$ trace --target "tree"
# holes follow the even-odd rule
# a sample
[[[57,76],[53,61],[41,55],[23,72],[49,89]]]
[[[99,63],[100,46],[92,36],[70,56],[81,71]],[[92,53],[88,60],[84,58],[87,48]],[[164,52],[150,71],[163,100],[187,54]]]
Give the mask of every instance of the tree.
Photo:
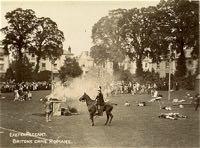
[[[15,79],[13,71],[11,67],[10,67],[6,70],[5,76],[4,80],[5,78],[6,81],[13,80]]]
[[[149,50],[151,42],[150,41],[151,36],[153,28],[152,21],[149,16],[151,14],[154,12],[155,7],[151,7],[147,8],[143,8],[139,9],[135,8],[128,10],[119,21],[118,25],[120,29],[120,35],[123,40],[123,43],[126,48],[126,53],[129,57],[132,60],[136,60],[137,69],[136,70],[136,75],[141,76],[143,72],[142,66],[142,62],[143,58],[145,58],[151,50]]]
[[[21,70],[21,74],[20,74],[22,77],[21,76],[21,81],[30,81],[32,80],[33,72],[32,64],[30,64],[28,58],[25,56],[23,56],[22,60],[22,64],[19,64],[19,61],[15,60],[12,62],[10,66],[7,70],[5,78],[7,80],[13,79],[17,82],[19,76],[18,77],[19,73],[19,71],[18,70],[20,66]]]
[[[119,34],[118,20],[122,17],[122,14],[127,10],[123,9],[116,9],[118,10],[114,10],[110,11],[108,16],[103,17],[95,24],[94,25],[92,29],[92,38],[94,45],[91,49],[91,56],[97,61],[105,62],[107,60],[113,61],[114,63],[118,63],[123,61],[125,57],[125,53],[122,46],[121,41]]]
[[[31,47],[29,48],[29,52],[34,54],[37,55],[35,71],[35,73],[37,73],[39,69],[39,65],[41,58],[50,58],[50,60],[53,60],[59,57],[63,54],[63,46],[64,36],[63,32],[59,30],[57,24],[49,18],[42,17],[37,19],[37,25],[38,25],[35,31],[32,43],[31,42]]]
[[[148,34],[149,36],[147,41],[147,46],[149,50],[146,50],[146,55],[147,55],[151,58],[153,63],[160,63],[162,59],[169,59],[169,55],[170,53],[169,48],[172,41],[172,37],[170,38],[169,34],[171,33],[169,28],[165,26],[169,26],[169,24],[166,25],[165,23],[165,19],[162,18],[162,13],[166,13],[163,11],[159,11],[157,7],[147,7],[148,13],[146,17],[148,18],[148,26],[146,26],[148,29]],[[174,53],[173,50],[172,53]]]
[[[16,73],[17,75],[16,80],[17,82],[21,82],[23,78],[22,73],[23,57],[23,53],[26,52],[29,46],[32,39],[32,36],[33,32],[37,25],[36,20],[35,12],[33,10],[29,9],[24,10],[20,8],[19,8],[9,12],[7,12],[5,16],[5,17],[8,22],[8,26],[5,27],[0,30],[5,34],[5,37],[2,41],[3,47],[7,52],[11,52],[15,53],[15,58],[18,60],[16,60],[18,63],[18,69],[16,69]]]
[[[45,71],[40,71],[39,73],[35,74],[37,73],[34,73],[35,78],[34,76],[34,80],[39,81],[47,81],[47,82],[51,80],[51,76],[52,72],[48,70],[43,70]]]
[[[90,52],[91,50],[91,57],[93,57],[95,63],[100,64],[98,63],[103,63],[108,59],[109,59],[110,56],[107,49],[106,51],[106,48],[105,48],[100,45],[99,46],[97,45],[93,45],[95,46],[91,47]]]
[[[143,75],[143,81],[145,82],[154,83],[155,82],[159,82],[159,78],[160,80],[159,75],[159,74],[155,72],[154,68],[151,72],[149,71],[144,72]]]
[[[121,70],[119,71],[120,75],[120,80],[123,80],[125,82],[131,82],[133,80],[133,76],[130,72],[129,70]]]
[[[186,64],[186,60],[185,55],[182,55],[185,53],[182,53],[179,58],[178,57],[177,64],[175,74],[176,77],[182,77],[186,75],[187,69]]]
[[[69,78],[73,78],[77,77],[81,75],[83,71],[82,70],[75,58],[73,58],[67,57],[65,60],[64,65],[60,68],[59,72],[59,76],[62,81],[64,82],[65,80],[69,80]]]
[[[177,72],[179,77],[181,77],[185,76],[186,72],[185,54],[184,50],[188,48],[193,48],[193,53],[198,53],[199,47],[199,32],[198,34],[199,28],[199,4],[200,3],[187,0],[166,0],[168,1],[161,0],[157,7],[158,11],[158,15],[159,19],[157,21],[160,26],[164,31],[162,31],[162,32],[166,38],[170,38],[173,40],[169,41],[173,44],[172,49],[176,50],[176,52],[180,54],[177,67]]]

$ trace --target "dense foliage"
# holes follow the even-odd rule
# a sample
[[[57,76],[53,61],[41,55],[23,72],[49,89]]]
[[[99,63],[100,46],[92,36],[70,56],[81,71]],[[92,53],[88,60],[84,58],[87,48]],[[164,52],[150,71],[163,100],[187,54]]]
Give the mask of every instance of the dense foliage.
[[[92,37],[94,45],[91,49],[92,56],[96,62],[104,62],[108,59],[114,62],[120,62],[124,60],[127,55],[131,60],[136,62],[137,67],[136,72],[137,76],[141,76],[143,72],[142,65],[142,60],[146,57],[150,57],[154,62],[159,63],[163,59],[170,59],[174,60],[174,53],[179,54],[178,58],[177,67],[177,77],[182,77],[186,76],[187,71],[186,67],[185,58],[185,49],[193,49],[192,56],[196,58],[198,57],[199,49],[199,8],[199,1],[179,0],[161,0],[157,6],[152,6],[145,8],[133,8],[128,10],[124,9],[119,9],[110,11],[108,15],[103,17],[93,26],[92,33]],[[172,54],[170,56],[170,49]]]
[[[25,64],[23,60],[24,56],[28,53],[34,53],[37,57],[37,64],[35,68],[35,72],[37,73],[39,69],[39,63],[41,58],[43,58],[47,57],[54,60],[56,58],[57,58],[62,55],[63,50],[63,46],[62,42],[64,41],[64,36],[63,32],[59,30],[56,23],[49,18],[45,18],[43,17],[39,18],[36,16],[34,11],[30,9],[26,9],[24,10],[20,8],[18,8],[14,10],[6,13],[5,17],[9,25],[5,27],[0,30],[6,35],[2,41],[3,49],[7,52],[4,52],[8,54],[11,53],[15,59],[16,64],[18,67],[15,72],[16,74],[16,81],[19,82],[26,80],[23,71],[23,65]]]
[[[70,78],[74,78],[80,76],[83,72],[81,68],[75,58],[73,58],[67,57],[65,60],[64,65],[60,68],[59,73],[59,78],[64,82],[70,79]]]

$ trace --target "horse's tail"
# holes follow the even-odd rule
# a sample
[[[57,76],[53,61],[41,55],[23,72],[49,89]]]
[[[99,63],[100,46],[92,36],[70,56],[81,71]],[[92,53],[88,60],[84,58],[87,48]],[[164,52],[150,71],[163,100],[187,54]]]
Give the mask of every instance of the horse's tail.
[[[109,103],[112,105],[116,105],[117,107],[117,104],[115,103]]]

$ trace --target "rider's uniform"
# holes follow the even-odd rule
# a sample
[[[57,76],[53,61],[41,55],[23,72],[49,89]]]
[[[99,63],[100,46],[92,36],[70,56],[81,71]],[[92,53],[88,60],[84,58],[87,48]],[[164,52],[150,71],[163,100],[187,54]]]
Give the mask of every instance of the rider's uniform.
[[[105,101],[104,103],[103,95],[101,91],[102,90],[98,90],[98,94],[96,98],[97,103],[96,103],[98,110],[99,115],[102,115],[103,111],[102,113],[103,108]]]

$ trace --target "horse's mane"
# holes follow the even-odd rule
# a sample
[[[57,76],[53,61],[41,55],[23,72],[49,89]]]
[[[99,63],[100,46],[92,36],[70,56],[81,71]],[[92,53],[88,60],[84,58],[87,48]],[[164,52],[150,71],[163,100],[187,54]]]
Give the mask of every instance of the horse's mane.
[[[94,100],[90,98],[90,96],[86,93],[84,91],[84,96],[87,97],[89,98],[87,99],[93,100],[94,102]]]

